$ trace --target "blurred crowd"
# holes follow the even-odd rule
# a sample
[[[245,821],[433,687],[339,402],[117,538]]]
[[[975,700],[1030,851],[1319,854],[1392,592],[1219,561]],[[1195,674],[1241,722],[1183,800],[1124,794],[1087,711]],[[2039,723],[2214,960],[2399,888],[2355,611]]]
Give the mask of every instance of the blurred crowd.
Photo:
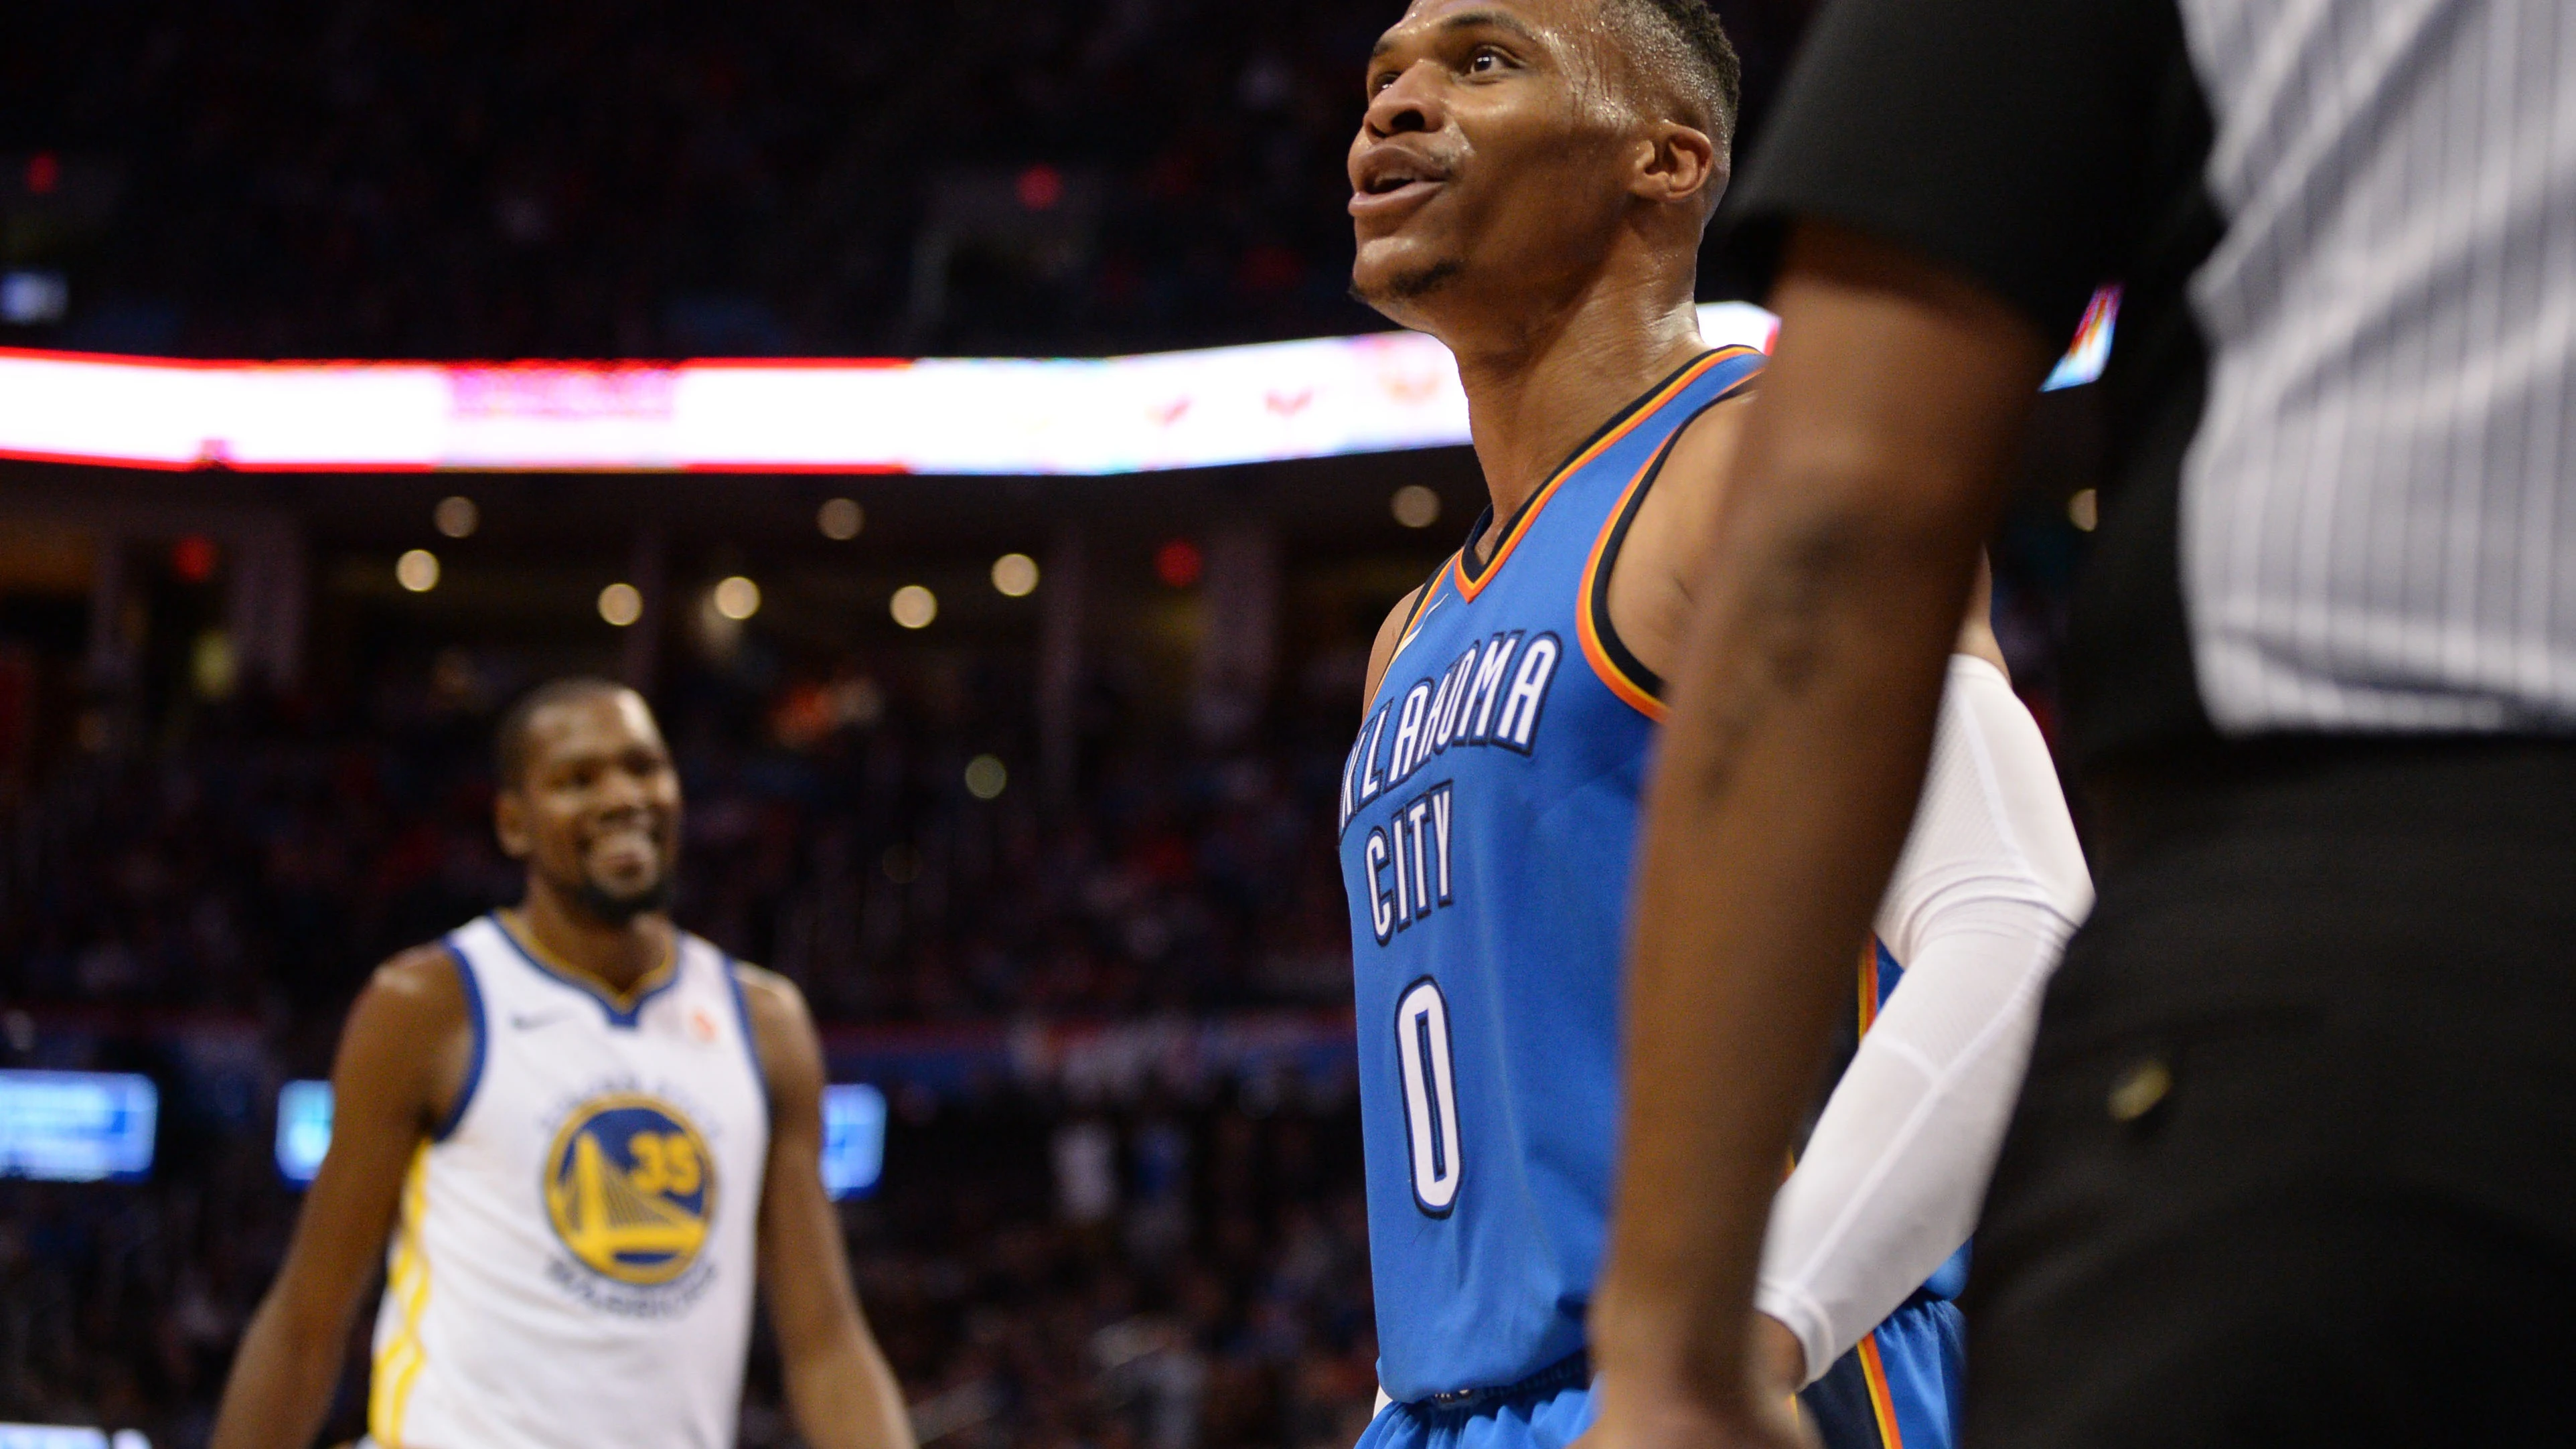
[[[373,961],[516,895],[518,873],[490,842],[488,734],[496,692],[476,686],[471,662],[450,656],[344,706],[248,700],[192,720],[175,744],[69,760],[13,811],[0,888],[0,1063],[141,1070],[164,1082],[161,1150],[151,1182],[76,1186],[0,1181],[0,1418],[141,1426],[164,1446],[202,1442],[235,1340],[281,1254],[296,1199],[272,1166],[265,1108],[277,1077],[323,1073],[345,1004]],[[710,676],[674,682],[662,702],[688,795],[681,921],[802,981],[826,1024],[1206,1017],[1256,1005],[1331,1003],[1347,990],[1347,936],[1327,836],[1340,744],[1281,717],[1265,736],[1219,752],[1170,741],[1090,750],[1071,789],[1051,802],[1037,768],[1009,744],[1015,681],[966,674],[835,674],[756,693]],[[949,1445],[1313,1445],[1350,1442],[1375,1390],[1355,1117],[1346,1073],[1315,1080],[1170,1079],[1147,1073],[1125,1094],[989,1081],[942,1093],[900,1088],[883,1190],[845,1216],[864,1298],[929,1433]],[[186,1062],[227,1030],[264,1058],[256,1103],[226,1116]],[[757,1347],[743,1414],[746,1446],[794,1443],[767,1347]],[[362,1423],[364,1345],[356,1341],[335,1423],[352,1435]]]
[[[517,895],[519,873],[491,840],[489,731],[497,708],[535,676],[505,653],[452,649],[390,661],[342,692],[188,705],[123,745],[62,755],[0,812],[0,1064],[143,1071],[164,1085],[159,1158],[149,1183],[69,1186],[0,1181],[0,1418],[137,1425],[179,1449],[202,1442],[237,1334],[277,1264],[296,1201],[271,1164],[268,1110],[279,1079],[323,1075],[348,1001],[373,963]],[[1320,650],[1247,734],[1224,744],[1120,692],[1114,667],[1097,671],[1062,779],[1040,764],[1026,660],[1004,650],[844,659],[768,675],[683,666],[656,694],[687,792],[679,920],[802,984],[829,1034],[863,1054],[910,1032],[944,1041],[1012,1023],[1115,1027],[1152,1058],[1157,1024],[1292,1018],[1347,1044],[1348,926],[1329,831],[1360,662],[1355,645]],[[896,1115],[882,1192],[845,1210],[864,1296],[929,1437],[950,1446],[1313,1446],[1351,1443],[1374,1391],[1370,1297],[1349,1067],[1264,1079],[1251,1068],[1073,1070],[924,1084],[889,1081]],[[2025,518],[2000,551],[1996,622],[2025,692],[2047,721],[2066,529]],[[792,1444],[769,1350],[757,1346],[743,1414],[746,1446]],[[364,1343],[356,1338],[335,1423],[354,1434],[363,1414]]]
[[[14,8],[0,66],[0,195],[13,220],[10,262],[62,270],[70,306],[60,325],[0,339],[196,356],[423,357],[1105,352],[1363,330],[1383,324],[1344,296],[1350,245],[1342,158],[1359,111],[1361,68],[1372,39],[1402,11],[1396,0],[1317,0],[1283,10],[1190,0],[977,0],[936,6],[796,1],[732,8],[301,0],[254,6],[43,1]],[[1749,110],[1757,114],[1810,6],[1806,0],[1718,0],[1746,61]]]
[[[911,1400],[924,1441],[935,1445],[1182,1449],[1225,1444],[1315,1449],[1352,1443],[1372,1406],[1375,1351],[1353,1112],[1348,1103],[1264,1102],[1230,1094],[1195,1103],[1164,1100],[1110,1114],[1022,1096],[914,1103],[894,1131],[880,1194],[844,1204],[844,1221],[865,1309]],[[297,1201],[252,1135],[174,1141],[165,1130],[162,1167],[147,1184],[44,1184],[0,1179],[0,1419],[142,1429],[162,1449],[203,1445],[236,1341],[281,1255]],[[754,1343],[742,1413],[743,1449],[798,1443],[782,1402],[776,1355],[764,1329]],[[354,1328],[324,1443],[353,1439],[363,1428],[371,1303]]]
[[[1356,331],[1383,325],[1350,299],[1343,163],[1368,48],[1402,0],[1319,0],[1282,10],[1187,0],[523,7],[478,0],[243,5],[33,0],[0,47],[0,263],[63,273],[70,303],[59,322],[0,328],[0,344],[251,358],[1108,353]],[[298,1199],[273,1166],[265,1112],[277,1079],[323,1073],[346,1005],[372,964],[516,896],[519,873],[491,840],[489,725],[526,673],[456,650],[330,692],[187,706],[9,779],[0,806],[0,1065],[82,1066],[184,1080],[173,1040],[244,1042],[263,1087],[224,1107],[169,1090],[150,1181],[69,1186],[0,1179],[0,1418],[140,1427],[165,1449],[202,1444],[238,1334],[277,1265]],[[1329,827],[1358,684],[1356,655],[1224,745],[1114,700],[1084,699],[1069,747],[1041,749],[1025,668],[971,656],[863,662],[766,682],[682,670],[655,693],[688,795],[678,919],[803,986],[827,1031],[1025,1022],[1171,1022],[1348,1007],[1348,925]],[[1356,1115],[1347,1082],[1147,1075],[1106,1096],[1028,1080],[897,1089],[882,1188],[842,1209],[864,1300],[929,1443],[948,1449],[1317,1449],[1354,1442],[1376,1388]],[[2071,536],[2048,516],[1998,556],[2003,642],[2045,724]],[[1749,137],[1812,0],[1717,0],[1745,61]],[[755,1341],[740,1440],[749,1449],[794,1443],[766,1335]],[[362,1427],[366,1323],[357,1325],[331,1428],[343,1440]]]
[[[769,965],[801,983],[823,1020],[1107,1016],[1334,998],[1347,991],[1347,924],[1328,842],[1342,714],[1243,748],[1214,753],[1130,733],[1088,758],[1069,798],[1053,804],[1006,703],[1018,680],[975,668],[906,690],[857,672],[760,696],[712,679],[673,687],[663,705],[687,798],[678,918],[740,958]],[[489,731],[496,695],[452,676],[473,666],[453,660],[341,712],[247,702],[201,717],[184,744],[143,754],[76,757],[8,815],[9,849],[0,870],[0,999],[20,1005],[208,1010],[331,1021],[372,964],[517,896],[519,873],[492,841]]]
[[[1267,1103],[1253,1090],[1192,1109],[1163,1098],[1111,1116],[1012,1112],[958,1113],[897,1140],[884,1201],[858,1214],[854,1244],[862,1294],[888,1354],[913,1396],[920,1431],[962,1444],[1184,1449],[1200,1444],[1339,1449],[1355,1441],[1374,1404],[1375,1348],[1355,1110],[1348,1102]],[[921,1173],[904,1174],[906,1141],[929,1143]],[[1044,1180],[1025,1169],[1043,1132],[1051,1171]],[[746,1442],[761,1442],[756,1394]],[[754,1365],[766,1394],[767,1365]]]

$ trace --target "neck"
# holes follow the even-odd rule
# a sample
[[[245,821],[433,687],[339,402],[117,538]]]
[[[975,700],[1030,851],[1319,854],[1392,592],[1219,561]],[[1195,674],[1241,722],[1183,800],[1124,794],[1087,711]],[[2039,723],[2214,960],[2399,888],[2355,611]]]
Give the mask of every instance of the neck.
[[[1603,274],[1565,296],[1534,306],[1525,295],[1487,311],[1497,325],[1439,329],[1436,333],[1456,357],[1470,412],[1471,436],[1499,526],[1547,482],[1550,472],[1617,411],[1703,350],[1687,273],[1676,287],[1670,278]],[[1494,534],[1490,529],[1478,548],[1489,554]]]
[[[557,887],[532,875],[518,916],[531,938],[554,962],[592,978],[618,996],[627,995],[671,959],[674,931],[666,915],[658,912],[643,913],[620,925],[602,921]]]

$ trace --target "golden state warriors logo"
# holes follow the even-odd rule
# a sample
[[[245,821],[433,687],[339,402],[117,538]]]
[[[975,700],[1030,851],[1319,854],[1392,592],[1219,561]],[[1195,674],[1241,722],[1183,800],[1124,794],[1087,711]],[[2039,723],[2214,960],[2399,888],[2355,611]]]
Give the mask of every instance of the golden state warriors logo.
[[[556,1135],[546,1161],[545,1201],[553,1229],[578,1262],[614,1282],[640,1286],[667,1284],[688,1270],[705,1244],[715,1204],[714,1166],[702,1135],[676,1108],[649,1096],[622,1094],[593,1099],[575,1110]]]

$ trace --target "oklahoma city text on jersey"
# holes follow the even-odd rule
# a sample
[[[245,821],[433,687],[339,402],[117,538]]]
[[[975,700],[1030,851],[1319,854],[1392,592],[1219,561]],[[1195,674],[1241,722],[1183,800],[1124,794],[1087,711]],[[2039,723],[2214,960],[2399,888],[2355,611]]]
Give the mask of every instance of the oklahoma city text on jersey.
[[[1345,834],[1363,812],[1384,823],[1372,825],[1363,849],[1370,874],[1371,926],[1380,945],[1434,910],[1452,904],[1451,844],[1457,800],[1447,779],[1408,792],[1405,787],[1429,762],[1453,748],[1498,747],[1529,756],[1563,649],[1554,632],[1509,631],[1468,647],[1437,678],[1422,677],[1370,717],[1345,764],[1340,791],[1339,828]],[[1370,809],[1374,802],[1395,796],[1382,815]]]

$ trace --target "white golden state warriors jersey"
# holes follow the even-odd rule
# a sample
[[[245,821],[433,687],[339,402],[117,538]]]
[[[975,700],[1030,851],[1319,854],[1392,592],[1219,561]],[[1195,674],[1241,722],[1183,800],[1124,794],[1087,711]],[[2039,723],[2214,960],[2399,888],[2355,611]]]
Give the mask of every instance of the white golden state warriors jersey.
[[[680,933],[674,959],[623,1004],[547,959],[499,917],[485,916],[447,936],[474,1020],[475,1062],[446,1124],[418,1150],[406,1179],[374,1341],[369,1437],[384,1449],[705,1449],[733,1444],[755,1281],[755,1232],[769,1137],[766,1092],[733,963],[709,942]]]

